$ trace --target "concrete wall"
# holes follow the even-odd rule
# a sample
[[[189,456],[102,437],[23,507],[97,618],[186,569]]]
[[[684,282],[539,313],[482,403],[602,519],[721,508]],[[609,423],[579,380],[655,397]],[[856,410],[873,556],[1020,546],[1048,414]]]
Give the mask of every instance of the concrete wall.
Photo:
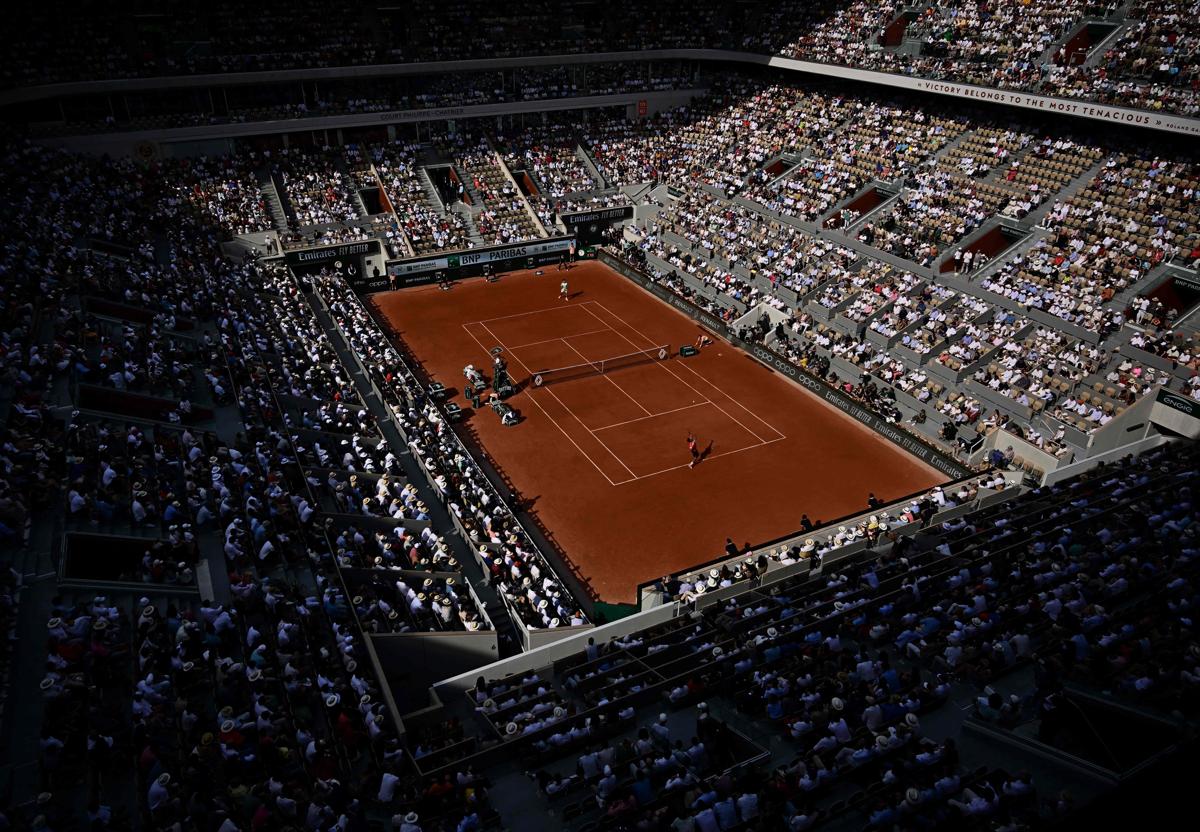
[[[320,131],[470,119],[520,114],[603,108],[618,106],[631,108],[635,118],[638,101],[646,100],[649,114],[686,103],[707,90],[705,89],[675,90],[525,101],[454,107],[432,108],[271,120],[144,130],[131,132],[54,136],[38,139],[42,144],[95,155],[181,156],[198,155],[235,138],[297,132]]]
[[[610,624],[580,632],[578,628],[563,631],[569,635],[550,644],[490,665],[440,681],[434,687],[435,693],[444,701],[463,692],[472,686],[479,675],[489,678],[500,678],[546,667],[558,660],[582,651],[586,647],[588,638],[594,638],[597,644],[603,644],[614,638],[654,626],[675,617],[676,605],[671,604],[659,607],[626,617]]]
[[[906,74],[873,71],[769,55],[728,50],[683,48],[638,51],[381,65],[329,67],[323,68],[60,83],[0,91],[0,105],[71,95],[142,90],[160,90],[327,79],[345,79],[430,74],[553,65],[681,59],[774,68],[837,81],[851,81],[927,93],[968,102],[983,102],[1171,134],[1200,136],[1200,119],[1071,99],[911,76]]]
[[[1150,421],[1156,395],[1160,388],[1155,388],[1105,425],[1091,434],[1087,452],[1089,457],[1103,454],[1127,446],[1131,443],[1143,439],[1152,428]]]
[[[1100,464],[1120,459],[1128,455],[1138,455],[1172,441],[1167,437],[1159,434],[1155,434],[1148,437],[1108,452],[1097,455],[1057,469],[1046,476],[1043,481],[1043,485],[1052,485],[1080,474],[1099,466]]]

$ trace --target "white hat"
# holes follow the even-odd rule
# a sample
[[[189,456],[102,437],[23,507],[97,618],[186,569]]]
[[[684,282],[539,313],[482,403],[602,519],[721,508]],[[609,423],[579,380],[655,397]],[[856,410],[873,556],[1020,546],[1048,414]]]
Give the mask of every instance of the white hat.
[[[905,723],[911,727],[915,727],[919,723],[919,719],[915,713],[908,713],[905,717]]]
[[[920,798],[920,793],[918,789],[914,787],[910,787],[906,792],[906,802],[913,804],[919,803]]]
[[[506,726],[505,730],[507,734],[511,735],[516,733],[518,730],[518,726],[516,722],[509,722]]]
[[[835,697],[831,700],[831,704],[834,710],[840,711],[844,709],[844,701],[840,698]]]
[[[720,573],[719,569],[714,567],[715,568],[710,569],[709,574],[711,577],[715,578],[719,577]]]
[[[772,626],[768,628],[766,632],[768,637],[775,638],[778,634],[778,629]]]
[[[553,713],[555,717],[561,719],[566,713],[565,709],[560,706],[559,707],[555,707]]]
[[[719,657],[723,654],[724,650],[720,646],[712,647],[712,655],[715,657]]]
[[[418,822],[419,818],[418,814],[414,811],[415,812],[409,812],[404,818],[404,822],[408,824],[415,824]]]
[[[156,781],[160,785],[164,786],[170,783],[171,778],[169,773],[163,772],[165,773],[160,774]]]
[[[660,713],[658,717],[658,723],[664,723],[668,721],[667,713]]]

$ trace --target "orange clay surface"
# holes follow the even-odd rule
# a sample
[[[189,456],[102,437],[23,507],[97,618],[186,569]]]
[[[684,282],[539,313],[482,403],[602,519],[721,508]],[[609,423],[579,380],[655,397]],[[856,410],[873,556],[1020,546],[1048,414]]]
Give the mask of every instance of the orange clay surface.
[[[718,557],[729,535],[741,546],[777,539],[798,529],[802,512],[818,523],[865,509],[869,491],[888,501],[945,481],[945,477],[719,338],[693,358],[677,357],[678,347],[696,342],[701,326],[602,264],[585,261],[568,270],[508,273],[492,284],[478,278],[455,284],[448,292],[428,286],[374,294],[369,301],[432,379],[442,382],[468,414],[456,428],[469,444],[481,445],[522,495],[528,507],[596,598],[613,603],[635,603],[637,584]],[[471,363],[491,378],[491,348],[502,347],[518,393],[508,401],[522,416],[519,426],[505,427],[488,407],[476,412],[463,397],[463,367]],[[664,344],[671,345],[671,357],[534,386],[530,379],[540,370],[603,360]],[[687,433],[694,433],[705,458],[691,469]],[[562,277],[569,281],[570,301],[558,299]]]

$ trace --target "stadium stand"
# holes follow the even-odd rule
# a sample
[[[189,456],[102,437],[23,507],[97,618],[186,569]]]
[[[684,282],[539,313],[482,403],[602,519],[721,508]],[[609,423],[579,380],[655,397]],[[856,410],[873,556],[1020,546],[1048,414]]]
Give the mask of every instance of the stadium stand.
[[[96,4],[73,10],[67,27],[56,20],[53,5],[26,9],[12,22],[19,46],[3,76],[9,87],[90,79],[113,79],[333,67],[532,55],[562,55],[660,49],[715,49],[788,56],[813,62],[903,74],[1195,116],[1198,106],[1192,7],[1187,2],[1051,3],[1040,0],[1005,0],[996,3],[942,2],[921,9],[851,0],[729,4],[668,1],[648,6],[630,3],[507,6],[467,3],[453,12],[421,2],[406,17],[387,7],[363,11],[341,2],[268,13],[250,36],[234,5],[219,2],[200,9],[169,5],[148,18]],[[414,107],[470,102],[473,86],[488,95],[510,82],[482,72],[466,82],[432,80],[411,90]],[[524,99],[580,86],[561,71],[529,70],[507,93]],[[363,112],[397,98],[393,93],[346,95],[342,105]],[[672,71],[635,78],[631,90],[667,85]],[[594,89],[601,90],[626,73],[612,63],[596,76]],[[321,102],[291,101],[291,115],[321,109]],[[185,102],[167,103],[187,123],[196,123]],[[314,19],[330,21],[317,36],[297,21]],[[637,19],[636,35],[622,24]]]
[[[1195,148],[1142,132],[762,71],[677,56],[572,62],[562,56],[657,49],[727,49],[1196,116],[1195,4],[1172,2],[733,3],[418,3],[404,9],[301,2],[281,11],[218,4],[16,9],[3,87],[329,69],[328,81],[237,79],[219,106],[207,86],[65,98],[19,111],[4,132],[0,192],[13,216],[0,232],[0,562],[0,825],[16,830],[139,829],[604,830],[999,829],[1078,828],[1118,797],[1138,807],[1146,770],[1169,782],[1194,739],[1200,654],[1194,631],[1197,449],[1177,422],[1200,402],[1195,313],[1200,255]],[[583,566],[535,517],[369,294],[399,288],[406,274],[447,287],[469,253],[566,240],[570,213],[618,216],[581,248],[835,408],[948,474],[944,483],[839,518],[802,516],[788,537],[696,552],[691,566],[641,583],[635,603],[611,604],[591,593]],[[271,120],[271,132],[163,139],[145,154],[112,156],[103,141],[128,130],[230,127]],[[387,64],[545,55],[526,66],[374,75]],[[413,123],[310,129],[313,117],[431,110]],[[482,120],[433,110],[506,105]],[[573,98],[617,95],[628,104],[580,106]]]

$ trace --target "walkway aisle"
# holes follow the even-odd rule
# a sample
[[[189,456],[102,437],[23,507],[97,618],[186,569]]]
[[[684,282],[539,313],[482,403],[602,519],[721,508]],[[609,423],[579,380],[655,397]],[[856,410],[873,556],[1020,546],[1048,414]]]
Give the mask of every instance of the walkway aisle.
[[[519,653],[521,644],[507,610],[497,593],[489,584],[467,542],[457,534],[445,508],[412,455],[406,440],[393,421],[385,405],[373,394],[369,380],[365,378],[336,325],[320,303],[315,301],[311,294],[305,294],[310,306],[343,365],[348,371],[369,411],[376,421],[381,433],[399,457],[410,482],[416,485],[421,498],[429,508],[434,529],[447,529],[446,535],[455,556],[496,628],[499,639],[499,658]]]

